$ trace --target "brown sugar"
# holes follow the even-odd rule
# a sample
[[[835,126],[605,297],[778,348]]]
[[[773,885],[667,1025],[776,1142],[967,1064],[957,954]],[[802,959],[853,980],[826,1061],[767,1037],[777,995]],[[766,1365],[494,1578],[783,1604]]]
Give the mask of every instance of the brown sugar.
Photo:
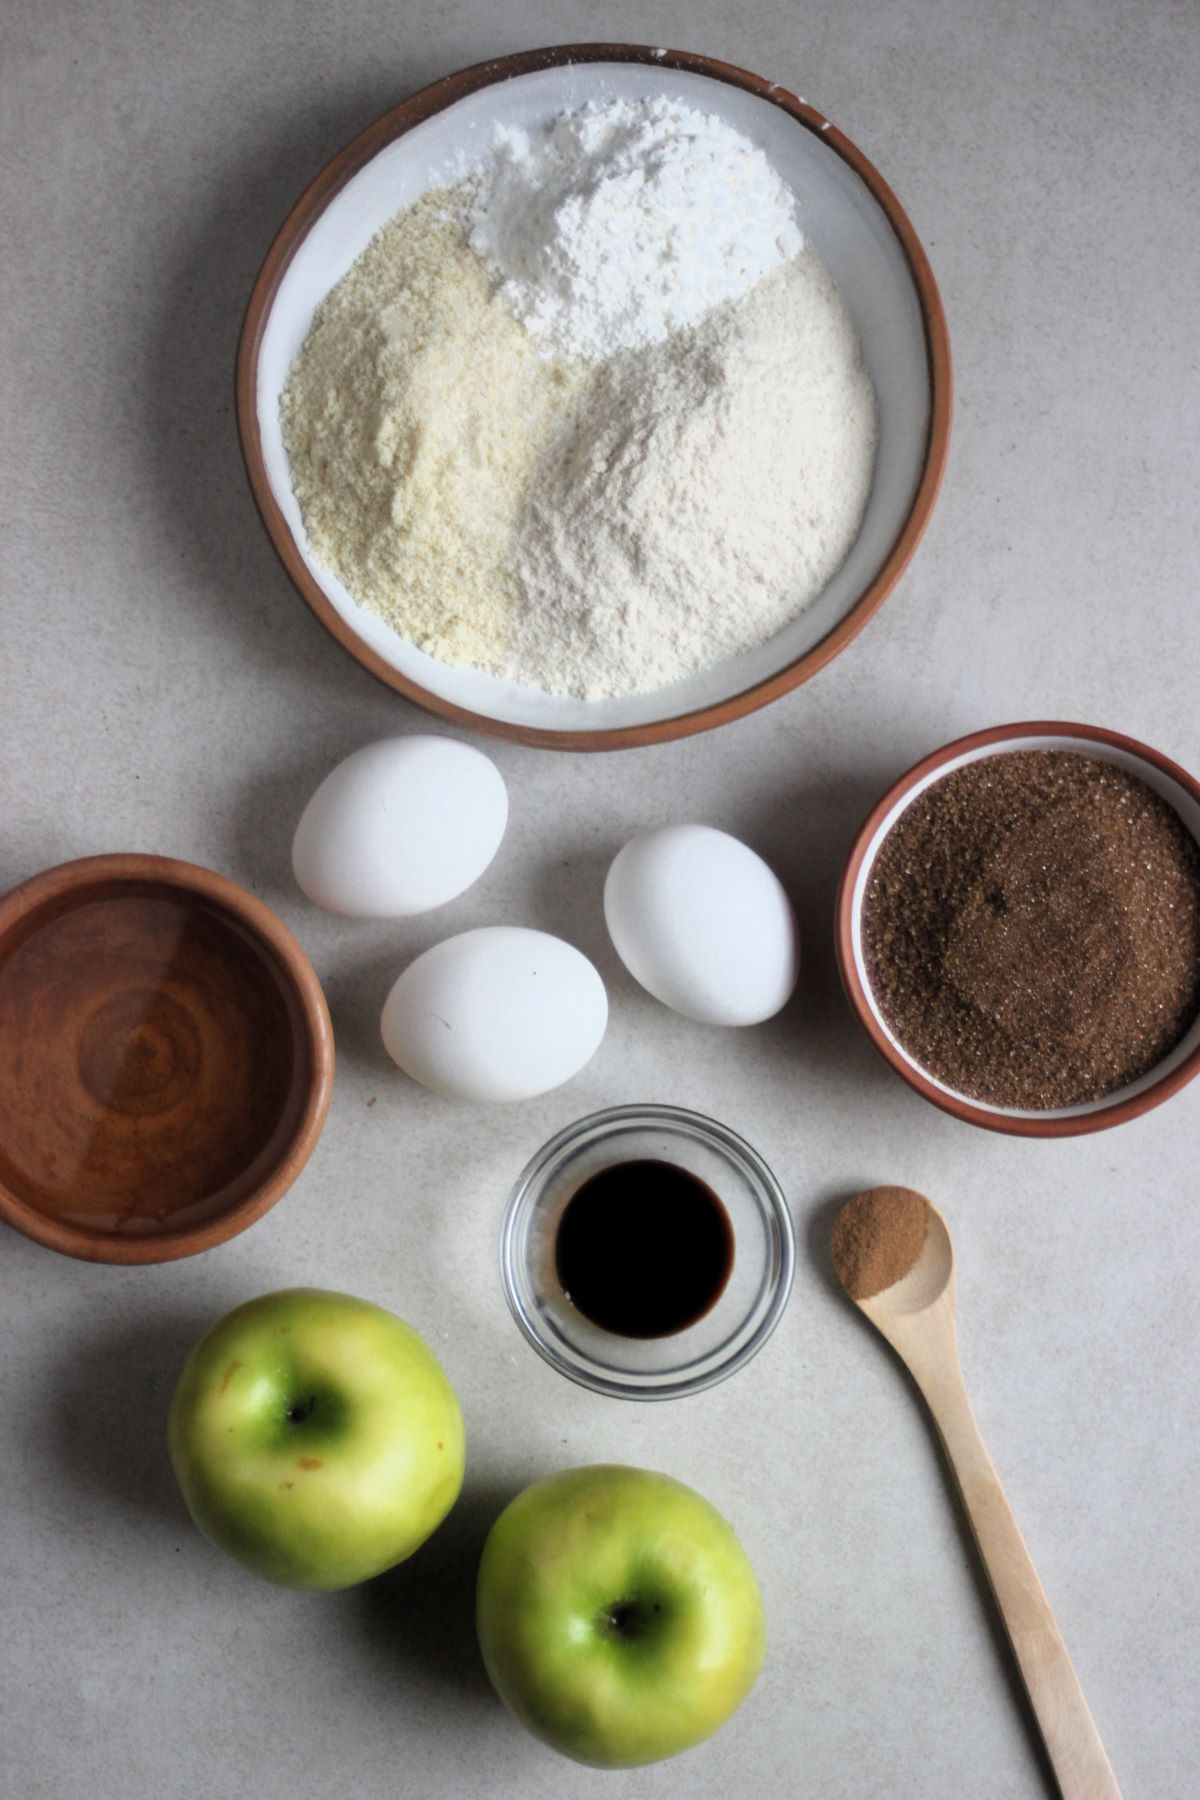
[[[1072,752],[1037,750],[984,757],[938,780],[905,810],[881,847],[863,906],[863,936],[869,980],[885,1020],[901,1046],[930,1074],[956,1091],[998,1106],[1032,1110],[1058,1108],[1100,1098],[1137,1079],[1175,1048],[1200,1013],[1200,850],[1173,809],[1141,779],[1109,763]]]
[[[860,1194],[841,1209],[833,1231],[831,1249],[835,1270],[842,1285],[852,1299],[866,1299],[887,1289],[906,1276],[917,1263],[926,1240],[930,1210],[928,1201],[920,1194],[904,1187],[880,1187]]]

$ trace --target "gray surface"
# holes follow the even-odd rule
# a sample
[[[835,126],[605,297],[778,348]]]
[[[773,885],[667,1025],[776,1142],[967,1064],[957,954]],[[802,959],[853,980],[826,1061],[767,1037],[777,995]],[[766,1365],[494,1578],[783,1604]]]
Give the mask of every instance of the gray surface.
[[[654,1410],[603,1401],[562,1383],[516,1337],[497,1289],[493,1241],[508,1181],[548,1132],[599,1103],[659,1097],[709,1110],[750,1136],[781,1174],[806,1243],[830,1198],[883,1178],[919,1184],[944,1204],[959,1248],[962,1356],[979,1413],[1128,1797],[1195,1793],[1198,1642],[1195,1154],[1200,1088],[1121,1132],[1045,1148],[975,1133],[933,1113],[874,1061],[837,994],[827,926],[837,868],[864,807],[915,755],[963,730],[1015,716],[1072,716],[1125,728],[1200,767],[1195,302],[1200,16],[1193,5],[897,3],[716,6],[411,6],[404,0],[74,5],[8,0],[3,27],[3,677],[4,883],[89,850],[136,848],[192,856],[250,883],[296,927],[327,983],[342,1054],[330,1124],[305,1177],[266,1222],[206,1259],[142,1272],[76,1266],[7,1234],[0,1249],[4,1456],[0,1464],[0,1788],[6,1800],[285,1796],[812,1796],[996,1800],[1044,1791],[929,1437],[898,1371],[804,1256],[789,1316],[760,1362],[712,1395]],[[230,408],[230,368],[239,316],[256,266],[288,203],[331,152],[405,90],[484,54],[607,30],[724,53],[816,99],[884,168],[928,243],[951,321],[960,390],[948,485],[916,567],[865,637],[809,687],[741,726],[657,752],[589,760],[499,749],[513,802],[510,834],[486,882],[440,915],[407,927],[341,925],[305,906],[289,884],[286,843],[302,800],[322,769],[362,740],[422,722],[356,668],[311,621],[272,560],[241,479]],[[300,1280],[342,1285],[396,1306],[438,1346],[463,1396],[471,1439],[469,1493],[447,1528],[394,1579],[339,1598],[298,1597],[260,1585],[211,1553],[185,1521],[163,1462],[162,1413],[180,1355],[204,1321],[255,1291]],[[693,1481],[735,1520],[764,1584],[772,1648],[760,1688],[720,1739],[682,1761],[625,1778],[573,1770],[520,1733],[489,1696],[471,1648],[471,1563],[487,1520],[517,1486],[560,1464],[631,1459]],[[549,926],[594,954],[611,986],[614,1020],[601,1054],[571,1087],[513,1111],[455,1109],[410,1087],[381,1059],[374,1024],[386,983],[413,950],[452,930],[494,918]],[[683,815],[734,829],[771,856],[796,892],[809,945],[802,995],[780,1022],[737,1037],[686,1025],[635,993],[605,948],[597,887],[605,860],[637,825]]]

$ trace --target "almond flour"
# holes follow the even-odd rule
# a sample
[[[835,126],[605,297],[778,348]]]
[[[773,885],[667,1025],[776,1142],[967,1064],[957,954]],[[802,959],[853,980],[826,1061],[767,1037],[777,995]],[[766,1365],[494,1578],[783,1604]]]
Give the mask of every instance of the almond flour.
[[[355,600],[435,658],[499,672],[507,659],[517,595],[512,552],[513,525],[539,456],[562,422],[583,373],[537,353],[530,336],[494,294],[483,264],[467,245],[462,218],[467,189],[432,193],[385,225],[320,307],[284,390],[280,412],[292,479],[313,553],[341,581]]]

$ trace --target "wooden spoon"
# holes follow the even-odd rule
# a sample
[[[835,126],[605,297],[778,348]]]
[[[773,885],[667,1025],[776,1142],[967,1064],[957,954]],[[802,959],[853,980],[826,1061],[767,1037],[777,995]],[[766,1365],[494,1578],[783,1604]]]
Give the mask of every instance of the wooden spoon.
[[[891,1345],[912,1374],[928,1406],[961,1493],[963,1503],[1064,1800],[1120,1800],[1120,1792],[1068,1652],[973,1415],[962,1376],[956,1340],[954,1252],[946,1224],[937,1209],[928,1202],[928,1230],[917,1260],[903,1277],[870,1297],[849,1296]],[[859,1206],[864,1195],[847,1204]]]

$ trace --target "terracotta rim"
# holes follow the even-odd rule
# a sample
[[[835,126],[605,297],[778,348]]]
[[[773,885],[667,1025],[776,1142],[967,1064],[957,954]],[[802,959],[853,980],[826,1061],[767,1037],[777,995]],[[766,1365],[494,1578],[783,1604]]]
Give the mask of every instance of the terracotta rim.
[[[924,778],[965,753],[1026,738],[1059,737],[1120,749],[1169,777],[1200,806],[1200,782],[1168,757],[1138,740],[1101,727],[1061,721],[1030,721],[986,729],[957,739],[919,761],[888,790],[872,810],[855,839],[837,894],[835,933],[837,959],[844,990],[864,1030],[881,1056],[919,1095],[959,1120],[1005,1135],[1047,1139],[1071,1137],[1104,1130],[1142,1116],[1179,1091],[1200,1072],[1200,1043],[1181,1063],[1135,1095],[1072,1117],[1016,1117],[943,1091],[893,1045],[882,1029],[876,1008],[858,974],[853,953],[852,926],[853,893],[871,841],[888,813]]]
[[[890,594],[908,564],[927,525],[944,473],[950,429],[952,381],[947,325],[932,269],[911,223],[889,185],[863,153],[822,114],[787,90],[736,66],[701,55],[636,45],[599,43],[557,46],[484,62],[448,76],[417,92],[370,125],[326,165],[296,203],[269,249],[251,295],[238,346],[235,388],[236,414],[245,465],[259,515],[288,576],[321,623],[362,666],[413,703],[463,728],[540,747],[581,751],[613,750],[665,742],[704,731],[750,714],[803,683],[825,666],[860,632]],[[924,327],[929,368],[930,424],[923,470],[910,512],[881,569],[843,618],[818,643],[784,669],[723,701],[666,719],[633,726],[587,731],[551,730],[493,719],[436,695],[393,668],[359,638],[332,605],[306,567],[270,487],[263,456],[256,401],[260,350],[266,324],[285,271],[316,220],[356,173],[381,150],[425,120],[473,92],[527,73],[568,64],[596,62],[639,64],[704,75],[741,88],[782,109],[819,138],[856,173],[881,208],[905,255],[916,289]]]
[[[332,1093],[334,1054],[332,1027],[324,995],[312,964],[294,935],[265,904],[227,877],[195,864],[153,855],[110,853],[72,861],[39,873],[0,898],[0,937],[47,902],[100,881],[154,882],[197,895],[224,911],[269,948],[280,966],[296,1001],[310,1067],[301,1112],[276,1164],[253,1191],[216,1216],[193,1226],[164,1231],[151,1238],[129,1238],[74,1227],[46,1216],[0,1183],[0,1218],[31,1239],[51,1249],[83,1260],[116,1264],[151,1264],[190,1256],[228,1241],[264,1215],[282,1196],[307,1163],[324,1125]]]

